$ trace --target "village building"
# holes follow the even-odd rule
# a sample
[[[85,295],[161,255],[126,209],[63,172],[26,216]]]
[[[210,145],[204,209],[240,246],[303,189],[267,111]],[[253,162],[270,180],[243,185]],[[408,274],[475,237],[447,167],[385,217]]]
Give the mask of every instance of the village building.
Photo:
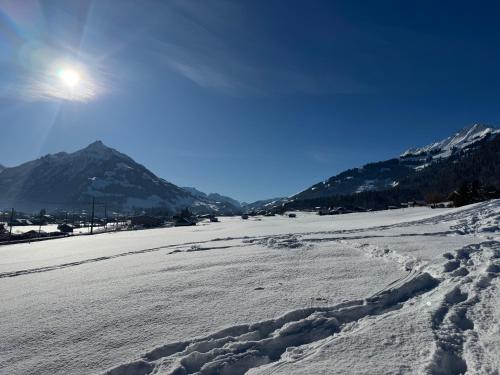
[[[74,227],[73,225],[64,223],[59,225],[58,226],[57,228],[60,232],[65,233],[73,233]]]
[[[181,226],[192,226],[196,225],[196,221],[193,219],[185,217],[174,217],[174,226],[178,227]]]
[[[135,216],[131,218],[131,225],[140,227],[149,228],[159,227],[163,225],[164,221],[161,219],[153,216],[145,215],[141,215],[139,216]]]

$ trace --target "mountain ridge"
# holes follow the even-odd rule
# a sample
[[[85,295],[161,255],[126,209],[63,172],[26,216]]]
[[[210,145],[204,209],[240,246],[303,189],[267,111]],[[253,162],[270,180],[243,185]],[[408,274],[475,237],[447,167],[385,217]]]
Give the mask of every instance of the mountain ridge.
[[[458,181],[457,171],[464,156],[485,148],[490,141],[499,138],[500,129],[474,124],[444,139],[422,147],[411,148],[394,158],[366,164],[360,167],[349,169],[318,183],[290,197],[263,200],[247,204],[217,193],[206,194],[193,187],[180,187],[156,175],[127,155],[105,145],[102,141],[98,140],[77,151],[49,154],[14,167],[0,167],[0,208],[15,207],[20,210],[61,209],[88,209],[92,199],[112,210],[125,211],[136,211],[140,209],[160,208],[172,214],[188,207],[195,213],[234,214],[250,210],[267,209],[288,204],[295,201],[316,200],[330,197],[392,190],[403,188],[411,192],[421,185],[432,185],[438,190],[444,190],[435,184],[438,179],[430,171],[446,175],[446,170],[441,166],[449,160],[459,166],[450,165],[446,168],[456,170],[452,181]],[[488,155],[495,161],[498,157],[494,150],[487,149]],[[489,167],[492,174],[496,173],[495,167]],[[442,186],[450,186],[446,181],[441,181]],[[468,174],[476,174],[469,166]],[[486,181],[495,180],[482,176]],[[482,164],[491,164],[486,159]],[[476,154],[475,159],[482,157]],[[476,163],[474,167],[482,167]]]
[[[437,142],[432,143],[426,146],[413,148],[406,151],[399,156],[388,160],[369,163],[357,168],[349,169],[315,184],[300,192],[289,197],[288,200],[312,199],[338,195],[346,195],[360,193],[368,191],[379,191],[396,187],[400,184],[400,181],[418,171],[428,167],[434,162],[448,158],[471,147],[480,142],[500,134],[500,129],[477,124],[465,127],[453,135]]]
[[[34,160],[23,163],[15,167],[5,168],[0,175],[0,208],[15,207],[20,210],[30,211],[44,209],[88,209],[93,198],[102,206],[106,205],[109,209],[128,212],[143,209],[160,207],[173,214],[185,208],[194,207],[196,212],[207,212],[224,213],[222,206],[208,199],[200,200],[181,188],[156,175],[127,155],[122,153],[98,140],[81,149],[71,153],[61,152],[46,155]]]
[[[239,201],[228,196],[222,195],[218,193],[205,193],[193,187],[183,187],[181,188],[185,190],[192,194],[193,196],[206,199],[210,199],[212,201],[225,203],[239,209],[243,205]]]
[[[491,134],[496,134],[500,133],[500,129],[476,123],[470,127],[465,127],[454,134],[440,141],[435,142],[425,146],[410,149],[401,154],[400,157],[415,156],[425,154],[432,154],[434,158],[440,158],[448,156],[452,152],[453,148],[463,148]]]

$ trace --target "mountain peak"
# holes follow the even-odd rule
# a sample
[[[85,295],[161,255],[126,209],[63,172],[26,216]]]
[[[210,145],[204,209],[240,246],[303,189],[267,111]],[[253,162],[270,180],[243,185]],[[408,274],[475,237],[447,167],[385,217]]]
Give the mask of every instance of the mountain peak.
[[[392,191],[393,188],[398,187],[403,191],[408,188],[413,190],[417,185],[423,189],[442,189],[447,195],[446,189],[454,187],[454,184],[429,174],[436,170],[443,171],[451,166],[459,170],[463,170],[466,175],[456,179],[455,186],[459,186],[460,179],[472,178],[476,176],[481,177],[485,181],[494,181],[495,172],[490,180],[485,170],[494,170],[496,155],[491,150],[498,145],[500,134],[500,129],[477,123],[464,128],[444,139],[425,146],[410,149],[397,158],[367,164],[360,168],[347,170],[314,185],[289,198],[294,200],[316,199],[337,196],[344,196],[371,191]],[[465,155],[478,155],[483,152],[490,154],[485,159],[470,161]],[[486,177],[482,177],[479,172],[470,167],[472,165],[479,167],[488,165],[482,171]],[[469,167],[463,167],[459,164],[466,159],[463,163]],[[430,172],[421,172],[429,168]],[[451,172],[445,176],[454,176]],[[351,201],[345,199],[346,204]],[[434,163],[434,168],[429,167]]]
[[[494,128],[490,127],[487,126],[482,124],[477,123],[470,126],[464,127],[463,129],[458,132],[453,136],[452,136],[454,139],[479,135],[481,133],[486,132],[490,132],[494,130]]]
[[[109,149],[101,140],[97,140],[87,146],[86,149],[96,150],[101,149]]]
[[[467,129],[474,131],[480,130],[484,130],[490,127],[487,126],[482,124],[477,123],[475,125],[474,123],[471,127],[467,127],[463,128],[465,129],[469,128]]]
[[[99,158],[107,158],[113,156],[118,156],[122,158],[128,158],[128,156],[120,153],[114,149],[105,145],[101,140],[97,140],[86,147],[74,153],[76,155],[84,155],[88,157]]]
[[[240,208],[242,203],[232,198],[216,193],[211,193],[207,194],[193,187],[182,187],[182,189],[190,193],[190,194],[198,199],[205,200],[209,200],[221,204],[229,204],[230,206],[234,206],[234,208]]]
[[[453,135],[442,140],[423,147],[412,148],[401,154],[401,157],[414,156],[428,154],[432,154],[434,158],[449,157],[454,149],[462,149],[474,143],[483,139],[491,134],[500,133],[500,129],[476,123],[471,126],[465,127]]]

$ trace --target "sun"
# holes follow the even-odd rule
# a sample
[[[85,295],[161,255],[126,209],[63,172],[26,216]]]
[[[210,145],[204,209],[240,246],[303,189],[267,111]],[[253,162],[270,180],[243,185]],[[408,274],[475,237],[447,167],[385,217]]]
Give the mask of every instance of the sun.
[[[71,89],[77,87],[81,80],[81,75],[78,71],[78,70],[71,68],[63,68],[58,71],[58,76],[62,83],[67,87]]]
[[[91,65],[86,65],[78,61],[74,61],[54,60],[51,66],[47,66],[48,70],[41,70],[40,85],[39,91],[45,96],[69,101],[87,102],[94,99],[95,97],[103,92],[103,82],[100,74],[97,68]]]

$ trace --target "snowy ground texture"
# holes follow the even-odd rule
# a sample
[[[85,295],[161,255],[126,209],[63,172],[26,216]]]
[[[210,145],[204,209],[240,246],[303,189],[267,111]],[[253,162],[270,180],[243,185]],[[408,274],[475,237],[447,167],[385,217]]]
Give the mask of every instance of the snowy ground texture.
[[[498,374],[500,370],[500,229],[500,201],[491,201],[457,209],[439,209],[418,208],[336,216],[320,216],[298,212],[295,219],[280,216],[255,219],[223,218],[222,222],[190,227],[111,233],[0,247],[0,373],[5,374],[237,374]]]

